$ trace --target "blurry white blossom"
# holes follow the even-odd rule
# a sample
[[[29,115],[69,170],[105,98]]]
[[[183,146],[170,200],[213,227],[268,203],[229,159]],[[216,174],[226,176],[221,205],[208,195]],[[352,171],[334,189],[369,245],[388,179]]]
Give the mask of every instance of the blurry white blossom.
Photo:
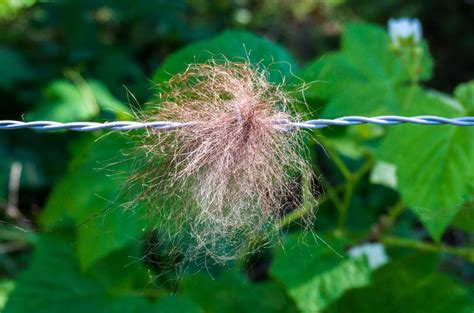
[[[379,267],[388,262],[388,257],[385,252],[384,245],[377,243],[367,243],[352,247],[348,252],[349,256],[354,258],[362,255],[366,255],[368,262],[370,268],[374,269]]]
[[[396,165],[386,162],[382,161],[378,161],[374,166],[370,174],[370,182],[374,184],[378,184],[394,189],[398,188],[397,187]]]
[[[397,19],[391,18],[388,22],[388,30],[391,40],[395,44],[400,44],[403,42],[408,42],[412,41],[415,43],[419,43],[422,38],[422,26],[419,20],[415,18],[401,18]]]

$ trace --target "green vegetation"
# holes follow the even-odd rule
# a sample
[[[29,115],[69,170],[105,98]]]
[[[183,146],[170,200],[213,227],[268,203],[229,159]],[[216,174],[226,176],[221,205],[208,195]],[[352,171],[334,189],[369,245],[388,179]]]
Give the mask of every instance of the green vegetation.
[[[138,208],[129,211],[116,204],[124,201],[121,187],[134,165],[130,156],[134,144],[125,136],[98,131],[91,133],[16,131],[0,133],[0,311],[5,313],[48,312],[417,312],[466,313],[474,311],[474,127],[403,125],[392,126],[360,125],[349,127],[330,127],[311,132],[305,140],[320,181],[312,187],[319,194],[317,207],[309,203],[282,216],[281,227],[287,234],[276,245],[225,266],[193,264],[182,270],[175,269],[181,256],[173,254],[164,237],[154,231],[157,222]],[[305,80],[307,87],[304,94],[307,105],[298,107],[305,119],[337,117],[347,115],[438,115],[447,117],[474,116],[474,81],[450,81],[443,85],[437,78],[437,50],[429,46],[429,39],[394,47],[385,26],[355,21],[352,1],[324,1],[313,7],[310,1],[300,1],[292,8],[271,6],[269,1],[235,8],[224,1],[194,4],[178,1],[88,1],[44,2],[10,1],[0,5],[0,70],[1,119],[76,121],[134,120],[133,112],[155,98],[152,87],[184,69],[188,63],[203,62],[217,53],[237,62],[241,58],[269,67],[272,82],[285,81],[289,89]],[[272,25],[270,17],[279,18],[283,28],[294,29],[319,11],[324,22],[340,30],[340,47],[332,34],[314,31],[305,43],[319,48],[306,50],[293,43],[284,31],[273,41],[259,35]],[[356,255],[353,248],[368,242],[382,244],[388,258],[378,265],[372,263],[382,255]],[[317,210],[314,228],[308,231],[299,225],[309,210]],[[371,7],[362,0],[358,17],[377,20]],[[18,194],[12,186],[13,164],[22,164]],[[422,6],[408,12],[424,12]],[[382,7],[377,16],[386,18]],[[449,62],[464,62],[462,56]],[[473,55],[474,50],[456,52]],[[396,1],[384,1],[391,8]]]

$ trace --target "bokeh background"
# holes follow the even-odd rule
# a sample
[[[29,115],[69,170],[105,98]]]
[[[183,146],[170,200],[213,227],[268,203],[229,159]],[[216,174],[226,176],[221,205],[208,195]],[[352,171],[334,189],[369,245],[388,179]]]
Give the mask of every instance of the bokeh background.
[[[246,0],[224,1],[158,0],[70,1],[0,0],[0,120],[19,120],[47,116],[66,121],[83,101],[80,89],[87,84],[105,108],[135,108],[148,102],[154,94],[152,76],[166,58],[175,51],[193,42],[209,39],[228,29],[246,30],[275,42],[287,49],[301,67],[340,47],[340,37],[346,24],[355,22],[372,23],[384,27],[390,17],[410,16],[419,18],[435,64],[432,79],[423,83],[425,87],[451,94],[456,86],[474,78],[474,1],[408,0],[359,1],[351,0]],[[43,305],[44,312],[75,312],[85,308],[91,312],[136,312],[145,305],[122,299],[115,303],[112,295],[106,299],[96,298],[97,286],[84,278],[89,274],[86,270],[74,275],[60,272],[69,265],[48,262],[48,247],[58,244],[57,233],[51,238],[41,239],[39,233],[45,231],[38,222],[52,190],[69,171],[73,157],[78,155],[75,143],[84,140],[82,133],[40,133],[24,130],[0,132],[0,309],[6,303],[18,280],[28,268],[43,273],[41,290],[33,290],[31,294],[50,293],[53,306]],[[265,252],[235,266],[239,272],[222,270],[224,274],[193,276],[184,279],[184,288],[176,281],[154,283],[154,268],[142,265],[149,276],[140,278],[136,292],[139,297],[157,305],[147,311],[166,312],[199,311],[210,312],[294,311],[303,310],[295,296],[269,277],[268,269],[273,259],[272,252]],[[437,284],[450,285],[450,281],[424,281],[429,290],[417,285],[413,288],[423,289],[424,302],[409,312],[469,312],[470,285],[474,282],[472,263],[461,257],[444,259],[434,265],[430,263],[434,256],[412,255],[410,247],[396,255],[410,255],[413,259],[402,260],[393,268],[400,269],[400,281],[411,275],[421,280],[427,273],[406,272],[408,264],[417,264],[418,268],[446,270],[463,287],[437,292]],[[135,269],[124,266],[132,252],[125,251],[122,258],[118,256],[107,259],[108,276],[101,263],[91,267],[103,282],[116,280],[115,269],[129,278],[135,275]],[[367,181],[358,191],[359,197],[373,206],[387,207],[398,197],[395,191],[372,186]],[[454,227],[447,230],[441,242],[455,247],[472,248],[472,232]],[[431,243],[416,218],[407,213],[398,231]],[[396,305],[376,308],[367,302],[367,311],[402,312],[406,302],[417,301],[386,288],[389,292],[400,297]],[[101,121],[121,118],[107,110],[78,114],[86,119]],[[372,217],[354,216],[358,228],[368,230],[377,223],[381,210]],[[358,303],[358,308],[364,308],[365,293],[375,290],[361,290],[344,298],[349,303]],[[432,303],[462,293],[461,300],[424,310],[432,293]],[[318,161],[323,173],[330,181],[335,170],[329,158],[323,158]],[[18,297],[9,312],[40,312],[35,305],[20,307]],[[311,268],[329,267],[332,261],[316,261]],[[394,281],[375,276],[374,281],[390,285]],[[301,259],[314,253],[313,248],[301,252]],[[113,285],[128,290],[133,283]],[[182,302],[170,294],[185,294]],[[338,286],[345,284],[343,277],[333,283]],[[330,221],[334,217],[329,213],[321,219]],[[79,188],[68,192],[73,194],[84,190]],[[403,288],[412,288],[409,280]],[[55,287],[64,291],[58,296]],[[65,251],[62,258],[71,257]],[[301,280],[313,280],[309,275]],[[346,312],[342,304],[339,312]],[[328,310],[338,310],[336,305]]]

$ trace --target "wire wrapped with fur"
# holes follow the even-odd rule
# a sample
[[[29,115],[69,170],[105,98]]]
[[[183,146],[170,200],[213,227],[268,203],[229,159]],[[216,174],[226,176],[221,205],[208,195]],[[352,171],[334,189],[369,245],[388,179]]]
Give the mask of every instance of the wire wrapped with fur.
[[[287,208],[301,206],[301,177],[310,174],[309,165],[302,154],[300,134],[296,131],[288,131],[278,125],[283,121],[296,118],[289,107],[293,100],[282,86],[270,83],[267,78],[267,72],[246,62],[233,62],[226,60],[212,60],[205,63],[189,65],[185,71],[172,77],[168,82],[160,86],[159,101],[143,114],[142,120],[168,120],[193,123],[189,126],[166,132],[148,130],[138,147],[144,154],[136,173],[128,180],[130,185],[139,186],[134,202],[144,206],[157,221],[157,229],[166,233],[180,251],[191,258],[201,255],[211,258],[218,262],[225,262],[242,256],[269,242],[270,238],[278,232],[278,223]]]

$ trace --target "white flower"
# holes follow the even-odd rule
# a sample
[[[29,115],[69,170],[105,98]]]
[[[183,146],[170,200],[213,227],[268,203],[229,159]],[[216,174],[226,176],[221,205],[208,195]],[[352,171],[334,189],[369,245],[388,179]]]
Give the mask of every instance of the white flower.
[[[370,182],[374,184],[379,184],[396,190],[397,185],[396,166],[390,163],[382,161],[378,161],[373,168],[370,174]]]
[[[388,257],[385,252],[384,245],[377,243],[367,243],[353,247],[348,251],[348,255],[353,258],[363,255],[367,256],[369,267],[373,269],[377,268],[388,262]]]
[[[422,38],[422,26],[419,20],[415,18],[403,18],[395,19],[391,18],[388,22],[388,31],[390,36],[393,43],[398,44],[405,41],[412,41],[415,43],[419,43]]]

